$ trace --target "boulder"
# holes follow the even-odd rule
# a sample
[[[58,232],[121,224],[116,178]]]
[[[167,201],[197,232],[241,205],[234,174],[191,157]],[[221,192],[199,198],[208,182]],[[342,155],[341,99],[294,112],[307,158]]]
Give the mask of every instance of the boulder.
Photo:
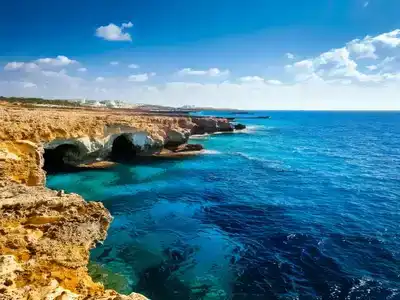
[[[204,149],[204,147],[200,144],[186,144],[178,146],[175,150],[174,148],[174,152],[181,152],[196,151],[200,151]]]
[[[234,131],[234,127],[233,124],[224,119],[217,121],[217,131],[220,132],[230,132]]]
[[[181,129],[181,130],[172,129],[167,132],[166,144],[165,145],[166,148],[171,147],[178,146],[187,143],[188,140],[190,135],[190,131]]]
[[[234,127],[235,130],[241,130],[246,129],[246,126],[243,124],[237,123],[239,124],[235,124]]]
[[[234,126],[226,119],[220,118],[214,118],[210,117],[208,118],[193,118],[192,120],[195,125],[192,129],[192,134],[203,134],[207,133],[224,132],[231,132],[234,130]]]

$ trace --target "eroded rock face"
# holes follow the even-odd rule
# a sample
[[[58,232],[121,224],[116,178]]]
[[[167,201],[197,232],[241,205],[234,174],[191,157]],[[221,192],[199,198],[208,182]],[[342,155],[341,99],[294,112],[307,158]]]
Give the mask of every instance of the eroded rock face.
[[[43,158],[43,148],[40,146],[30,141],[19,140],[15,141],[0,141],[0,179],[6,179],[29,185],[45,185],[45,174],[42,168],[44,163]]]
[[[87,273],[87,265],[89,257],[89,250],[95,246],[96,242],[104,240],[111,220],[111,216],[101,203],[83,201],[81,197],[75,194],[66,194],[50,190],[44,187],[30,187],[14,183],[9,183],[0,182],[0,251],[0,293],[3,299],[125,299],[147,299],[141,295],[135,294],[121,298],[115,291],[107,290],[99,283],[95,283]]]
[[[234,126],[226,119],[208,117],[210,118],[192,118],[192,120],[195,125],[192,129],[192,134],[202,134],[220,132],[230,132],[234,131]]]
[[[30,185],[43,185],[45,181],[45,174],[42,169],[43,163],[43,149],[54,150],[59,146],[68,145],[75,147],[67,157],[62,159],[73,165],[78,164],[85,164],[108,157],[112,151],[113,141],[122,134],[129,134],[131,141],[141,149],[139,155],[150,155],[157,151],[161,150],[168,139],[168,133],[183,131],[185,136],[194,125],[188,117],[172,117],[137,115],[127,111],[76,109],[69,110],[65,109],[36,108],[32,110],[26,108],[4,105],[0,105],[0,180],[9,180]]]
[[[246,126],[243,124],[239,123],[235,125],[234,124],[234,129],[237,130],[242,130],[246,129]]]
[[[187,143],[188,140],[190,136],[190,130],[184,129],[179,130],[173,129],[172,129],[167,132],[167,137],[165,145],[166,148],[179,146],[180,145]]]

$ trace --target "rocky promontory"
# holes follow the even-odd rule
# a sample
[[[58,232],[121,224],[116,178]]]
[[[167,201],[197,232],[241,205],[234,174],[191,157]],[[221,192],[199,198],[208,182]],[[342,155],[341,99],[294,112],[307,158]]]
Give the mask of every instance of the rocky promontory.
[[[128,296],[120,295],[114,291],[105,289],[103,285],[92,280],[87,271],[90,249],[106,238],[108,228],[112,217],[101,203],[87,202],[78,195],[54,191],[45,188],[46,173],[43,167],[57,168],[63,165],[83,165],[101,161],[112,160],[116,161],[134,157],[171,157],[189,155],[202,151],[202,146],[188,143],[190,135],[219,132],[231,132],[236,129],[227,119],[211,118],[193,118],[186,116],[177,116],[173,117],[141,114],[133,112],[104,109],[81,109],[38,107],[32,108],[6,104],[0,104],[0,291],[1,299],[120,299],[147,299],[143,296],[135,293]]]

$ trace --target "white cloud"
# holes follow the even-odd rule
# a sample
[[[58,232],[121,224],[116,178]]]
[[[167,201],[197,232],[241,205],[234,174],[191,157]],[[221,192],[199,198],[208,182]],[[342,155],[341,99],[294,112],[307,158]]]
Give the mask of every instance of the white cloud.
[[[217,68],[211,68],[207,70],[197,70],[190,68],[184,68],[177,72],[178,75],[181,76],[204,76],[217,77],[226,76],[230,74],[229,70],[221,70]]]
[[[82,72],[87,72],[87,68],[81,67],[82,68],[78,68],[77,71]]]
[[[35,61],[38,64],[40,64],[52,66],[56,67],[61,66],[66,66],[72,64],[76,64],[77,62],[76,60],[72,60],[65,56],[60,55],[55,58],[41,58]]]
[[[12,70],[16,70],[21,69],[24,65],[24,63],[22,62],[10,62],[5,65],[4,70],[8,70],[6,71]]]
[[[391,31],[393,32],[384,33],[373,38],[371,40],[376,43],[381,43],[386,46],[388,46],[394,48],[400,46],[400,29],[396,29],[396,30]]]
[[[288,72],[294,75],[294,81],[301,82],[312,80],[323,80],[331,82],[334,80],[350,80],[356,83],[380,83],[397,78],[396,73],[386,73],[390,70],[393,70],[396,62],[396,57],[400,57],[400,30],[396,30],[375,36],[367,36],[362,39],[356,39],[351,41],[341,48],[332,49],[323,53],[316,57],[294,63],[285,67]],[[374,60],[375,64],[364,64],[369,60]],[[370,71],[366,74],[362,72],[364,68]],[[389,50],[393,56],[387,56]]]
[[[133,23],[131,22],[127,22],[129,23],[122,23],[122,28],[129,28],[133,27]]]
[[[129,67],[128,68],[134,69],[138,69],[140,66],[136,64],[131,64],[127,66]]]
[[[145,82],[149,80],[149,74],[145,73],[141,74],[131,75],[128,77],[128,81],[135,82]],[[154,72],[154,75],[150,74],[150,76],[154,76],[155,74]]]
[[[277,80],[267,80],[266,83],[273,85],[280,85],[283,83],[281,81]]]
[[[123,23],[120,27],[112,23],[106,26],[100,26],[100,27],[96,29],[96,31],[95,35],[98,37],[108,41],[132,41],[132,38],[130,34],[124,31],[125,28],[130,28],[134,25],[130,22],[128,23]]]
[[[290,53],[286,53],[285,56],[289,59],[291,60],[295,58],[294,54]]]
[[[24,82],[23,87],[26,88],[35,88],[38,86],[36,84],[29,82]]]
[[[177,106],[188,104],[200,106],[231,107],[250,109],[362,109],[372,110],[389,109],[400,109],[398,97],[400,93],[400,36],[400,31],[396,31],[354,40],[306,59],[292,62],[285,67],[287,74],[268,74],[268,78],[286,78],[283,82],[276,79],[265,80],[258,76],[248,76],[226,80],[229,71],[215,68],[207,69],[195,69],[187,68],[179,71],[177,75],[196,77],[202,79],[217,77],[218,81],[206,80],[202,83],[188,83],[186,78],[175,77],[179,82],[170,82],[149,85],[150,79],[155,73],[132,74],[129,78],[113,77],[99,77],[95,80],[69,76],[64,69],[57,72],[46,67],[49,63],[40,63],[40,67],[34,62],[10,62],[4,66],[5,72],[1,72],[0,89],[3,95],[10,95],[52,98],[85,98],[98,100],[109,99],[116,99],[134,102]],[[136,82],[143,84],[132,84]],[[237,70],[242,72],[247,70]]]
[[[347,45],[349,51],[356,55],[359,58],[369,58],[376,59],[377,55],[375,54],[376,48],[373,44],[369,42],[364,40],[365,41],[354,40]]]
[[[45,70],[43,71],[42,72],[43,75],[49,77],[60,77],[66,75],[67,73],[65,69],[63,69],[58,72]]]
[[[240,81],[244,83],[251,83],[258,82],[262,82],[266,81],[262,78],[258,76],[247,76],[239,78],[239,82]]]
[[[369,4],[369,3],[367,0],[365,3],[364,1],[363,7],[366,8]]]
[[[117,61],[112,61],[111,60],[110,65],[114,66],[119,65],[119,62]]]
[[[27,62],[29,63],[23,62],[10,62],[5,65],[4,70],[7,71],[23,70],[28,72],[33,71],[39,69],[39,68],[35,63]]]

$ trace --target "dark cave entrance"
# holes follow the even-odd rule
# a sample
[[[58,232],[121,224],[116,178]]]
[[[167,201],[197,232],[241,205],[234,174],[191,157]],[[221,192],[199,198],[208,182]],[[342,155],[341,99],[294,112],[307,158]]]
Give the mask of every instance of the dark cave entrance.
[[[118,162],[123,162],[132,161],[136,158],[137,154],[140,150],[140,148],[134,145],[131,140],[129,135],[127,134],[123,134],[115,138],[115,139],[112,146],[111,155],[111,160]]]
[[[64,144],[52,149],[45,149],[44,156],[44,165],[43,169],[48,173],[56,173],[61,172],[72,171],[78,167],[80,155],[80,150],[78,146],[69,144]]]

